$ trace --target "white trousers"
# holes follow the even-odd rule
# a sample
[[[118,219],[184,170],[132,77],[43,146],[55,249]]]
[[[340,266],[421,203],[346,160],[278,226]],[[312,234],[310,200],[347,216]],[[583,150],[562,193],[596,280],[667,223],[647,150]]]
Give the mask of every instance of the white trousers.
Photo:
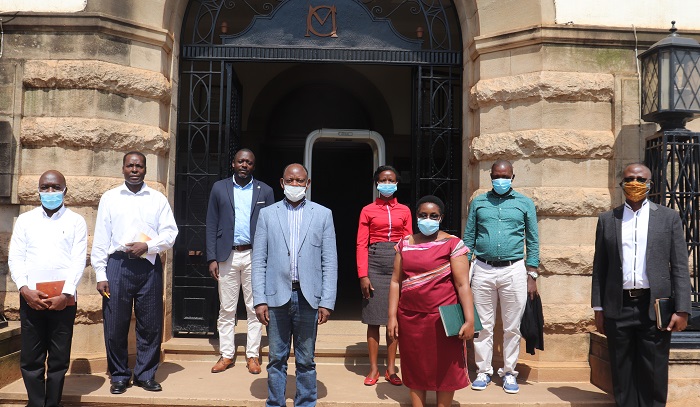
[[[262,332],[262,325],[257,319],[253,305],[253,298],[251,276],[252,267],[251,250],[241,251],[232,250],[231,254],[227,260],[219,263],[219,280],[218,289],[220,301],[220,309],[217,326],[219,334],[220,352],[222,357],[233,359],[235,352],[235,332],[236,312],[238,303],[239,293],[242,285],[247,315],[247,331],[246,358],[258,357]]]
[[[508,267],[494,267],[477,260],[473,263],[471,284],[474,302],[484,328],[474,340],[475,361],[477,366],[477,373],[493,374],[492,360],[493,352],[493,335],[497,306],[500,301],[503,330],[503,352],[504,366],[497,372],[502,378],[507,372],[517,376],[515,369],[519,354],[521,336],[520,325],[523,316],[527,298],[527,274],[523,259]]]

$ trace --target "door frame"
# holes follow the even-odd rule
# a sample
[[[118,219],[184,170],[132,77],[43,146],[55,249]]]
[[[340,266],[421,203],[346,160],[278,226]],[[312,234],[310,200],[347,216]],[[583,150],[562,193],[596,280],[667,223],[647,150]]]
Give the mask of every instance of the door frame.
[[[313,147],[316,142],[321,141],[348,141],[368,144],[372,150],[374,169],[386,164],[386,150],[383,137],[378,133],[374,131],[363,129],[327,129],[323,128],[309,133],[306,138],[304,152],[304,165],[308,172],[308,178],[312,179],[312,170]],[[312,185],[309,185],[306,194],[307,199],[311,199]],[[373,198],[377,199],[378,193],[375,188],[373,191]]]

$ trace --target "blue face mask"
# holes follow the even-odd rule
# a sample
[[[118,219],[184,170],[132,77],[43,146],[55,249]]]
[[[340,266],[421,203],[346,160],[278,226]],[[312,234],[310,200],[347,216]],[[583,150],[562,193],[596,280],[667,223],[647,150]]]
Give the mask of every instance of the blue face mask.
[[[438,232],[440,222],[436,220],[428,219],[418,219],[417,223],[419,229],[421,233],[427,236],[430,236]]]
[[[499,195],[502,195],[508,192],[511,188],[512,179],[506,179],[500,178],[498,179],[493,179],[492,182],[493,188],[495,193]]]
[[[397,184],[389,183],[383,183],[381,184],[377,184],[377,189],[380,193],[381,195],[385,197],[389,197],[395,193],[397,189]]]
[[[60,191],[56,192],[40,192],[40,197],[41,203],[43,207],[49,210],[53,210],[60,207],[63,203],[64,191]]]

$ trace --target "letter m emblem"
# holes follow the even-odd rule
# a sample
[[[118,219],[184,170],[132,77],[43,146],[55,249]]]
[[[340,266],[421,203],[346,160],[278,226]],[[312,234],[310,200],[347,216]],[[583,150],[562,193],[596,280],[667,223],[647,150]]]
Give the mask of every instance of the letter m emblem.
[[[307,28],[305,37],[310,37],[310,34],[320,37],[328,37],[337,38],[336,13],[336,6],[316,6],[318,7],[309,6],[309,12],[307,18]],[[330,31],[327,31],[326,23],[329,17],[331,17]],[[326,29],[326,31],[321,33],[322,32],[317,31],[317,27],[319,30]],[[321,14],[325,15],[322,19]],[[323,10],[328,10],[324,13]]]

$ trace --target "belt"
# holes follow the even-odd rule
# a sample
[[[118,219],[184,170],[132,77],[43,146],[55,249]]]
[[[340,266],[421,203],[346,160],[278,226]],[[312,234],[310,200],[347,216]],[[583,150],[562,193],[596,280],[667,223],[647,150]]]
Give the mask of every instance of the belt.
[[[115,252],[109,255],[109,257],[120,259],[143,260],[147,260],[145,258],[137,256],[127,253],[120,251],[115,251]]]
[[[480,257],[481,256],[476,256],[477,260],[494,267],[505,267],[510,266],[522,260],[522,259],[513,260],[507,261],[489,261]]]
[[[639,289],[632,289],[626,290],[628,289],[622,290],[626,297],[633,298],[637,298],[645,296],[649,294],[650,293],[650,289],[641,288]]]
[[[236,245],[232,246],[232,250],[239,251],[244,251],[253,249],[251,244],[243,244],[241,245]]]
[[[292,282],[292,291],[299,291],[301,289],[300,284],[298,281],[296,282]]]

